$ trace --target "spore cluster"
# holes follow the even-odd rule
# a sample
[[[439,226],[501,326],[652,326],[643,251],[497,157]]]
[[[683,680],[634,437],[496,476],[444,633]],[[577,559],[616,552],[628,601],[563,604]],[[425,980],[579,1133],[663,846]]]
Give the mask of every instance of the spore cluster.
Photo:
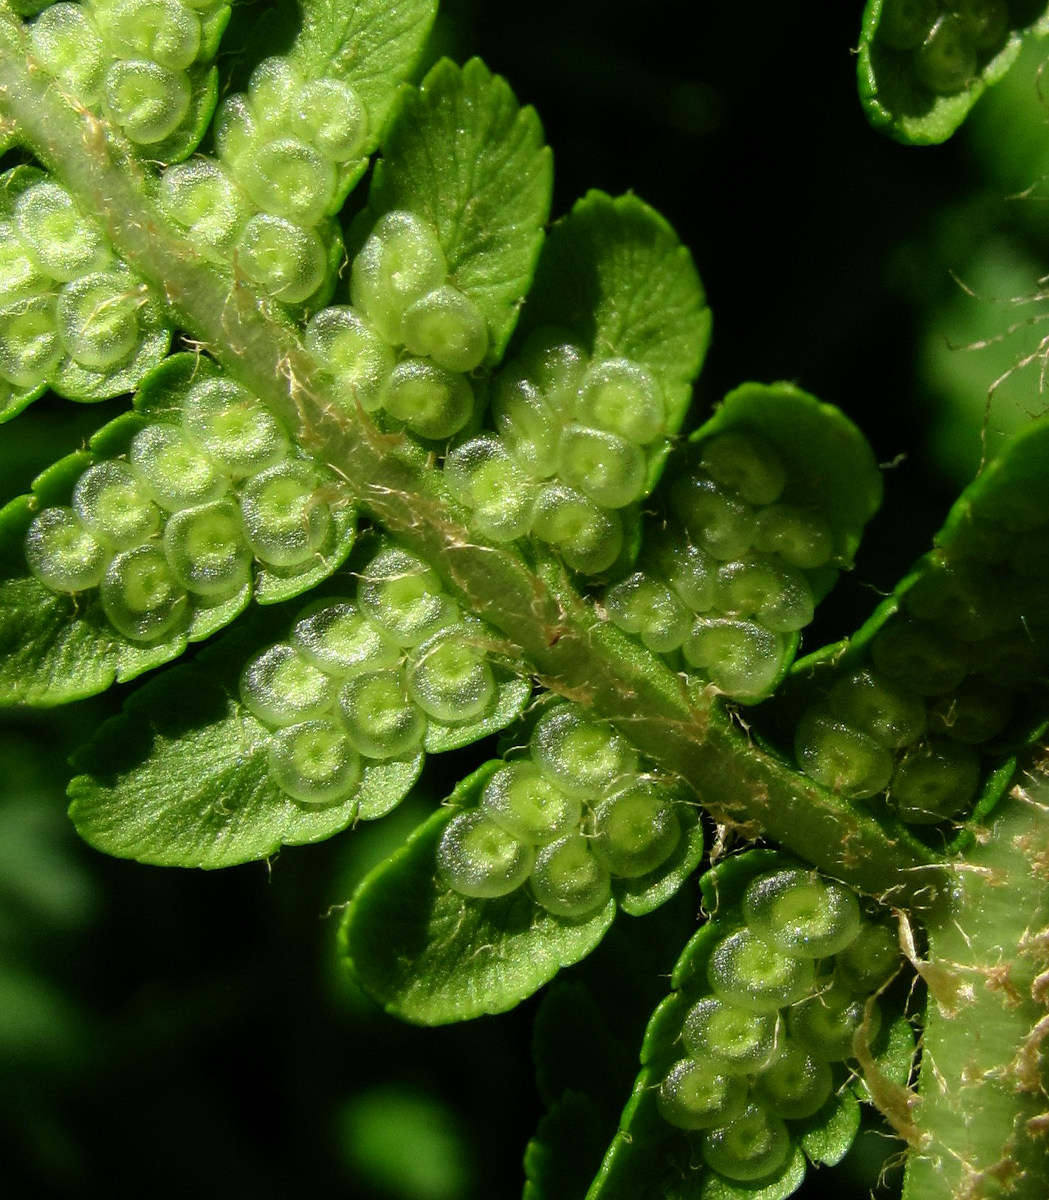
[[[99,107],[135,145],[153,149],[160,148],[194,122],[195,101],[215,86],[207,65],[214,56],[231,11],[225,0],[84,0],[80,3],[59,2],[45,7],[29,28],[30,49],[45,70],[86,104]]]
[[[232,256],[239,270],[273,298],[293,306],[312,298],[330,282],[332,247],[341,248],[341,236],[333,219],[366,162],[362,156],[370,149],[368,116],[360,96],[350,84],[339,78],[304,78],[288,56],[273,56],[263,60],[251,74],[247,92],[234,94],[221,101],[215,120],[216,159],[198,158],[168,167],[161,179],[161,203],[167,215],[187,232],[204,253],[226,263]]]
[[[891,812],[906,822],[925,826],[964,815],[978,794],[989,763],[999,763],[1015,729],[1023,726],[1026,695],[1044,688],[1049,672],[1049,517],[1036,490],[1000,489],[997,498],[967,513],[962,524],[925,560],[895,611],[836,675],[822,699],[807,710],[796,726],[795,751],[798,763],[809,776],[842,796],[875,802],[884,794]]]
[[[350,305],[332,305],[315,314],[306,326],[305,344],[333,380],[335,395],[347,409],[382,415],[386,427],[404,430],[427,441],[446,442],[476,416],[476,395],[469,375],[482,364],[490,346],[486,319],[476,304],[452,282],[446,257],[435,229],[425,219],[407,210],[392,210],[379,217],[354,258],[350,278]]]
[[[443,832],[436,855],[438,873],[448,887],[466,896],[483,900],[508,895],[523,886],[543,909],[557,917],[585,919],[608,905],[614,878],[636,880],[665,866],[685,834],[679,812],[681,790],[644,770],[636,750],[621,733],[572,702],[558,702],[537,720],[524,754],[500,765],[485,783],[476,806],[456,813]]]
[[[880,50],[889,52],[897,61],[897,70],[908,79],[913,87],[941,95],[957,93],[969,86],[986,64],[1005,44],[1012,26],[1009,0],[884,0],[876,35]]]
[[[652,650],[667,655],[679,650],[686,670],[699,672],[730,697],[744,701],[763,699],[782,675],[796,642],[795,634],[813,619],[815,571],[825,571],[834,558],[835,540],[831,527],[815,507],[789,502],[791,475],[783,458],[769,442],[750,429],[734,428],[715,433],[698,444],[690,466],[671,481],[668,496],[671,518],[646,536],[640,570],[605,590],[604,606],[615,625],[637,636]]]
[[[653,470],[666,450],[667,414],[664,392],[654,373],[642,363],[625,358],[590,354],[569,334],[554,328],[540,328],[527,337],[520,352],[494,380],[491,395],[492,419],[498,433],[482,433],[461,443],[447,455],[444,477],[455,497],[470,508],[482,534],[504,542],[528,534],[557,548],[570,568],[591,576],[607,571],[623,553],[625,541],[623,513],[651,490]]]
[[[276,418],[243,386],[221,376],[207,376],[188,385],[170,419],[142,421],[125,454],[89,465],[74,483],[69,505],[46,505],[32,519],[25,538],[26,559],[33,575],[53,593],[83,593],[97,588],[102,609],[113,629],[134,642],[149,643],[185,628],[195,613],[247,595],[256,569],[291,578],[310,569],[336,539],[334,476],[297,451]]]
[[[0,176],[0,400],[51,386],[63,394],[94,399],[128,390],[129,383],[124,372],[140,353],[158,359],[166,352],[169,340],[157,305],[144,282],[115,257],[97,226],[84,217],[71,193],[40,170],[18,166]]]
[[[294,620],[288,640],[274,644],[250,659],[240,678],[240,698],[249,711],[271,731],[267,746],[272,780],[290,797],[304,804],[335,804],[354,796],[366,768],[373,763],[417,757],[435,744],[435,733],[478,726],[497,709],[503,672],[491,660],[495,639],[483,623],[463,615],[435,572],[416,556],[393,544],[379,551],[361,571],[356,596],[325,599],[305,607]]]
[[[846,1062],[855,1057],[854,1038],[860,1033],[869,1049],[882,1023],[877,994],[899,969],[901,956],[893,931],[886,923],[866,918],[853,891],[811,870],[788,868],[757,875],[746,888],[740,910],[716,915],[715,923],[730,930],[715,941],[706,966],[707,990],[685,1011],[679,1039],[686,1054],[666,1069],[658,1083],[656,1105],[667,1122],[694,1135],[703,1159],[710,1168],[730,1180],[749,1183],[773,1176],[787,1165],[798,1141],[792,1122],[814,1117],[847,1080]]]

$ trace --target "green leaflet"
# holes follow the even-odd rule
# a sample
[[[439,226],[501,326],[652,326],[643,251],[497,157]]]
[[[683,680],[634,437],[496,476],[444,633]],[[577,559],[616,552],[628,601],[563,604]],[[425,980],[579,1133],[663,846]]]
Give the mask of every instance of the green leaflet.
[[[790,383],[780,382],[768,385],[747,382],[727,395],[709,420],[689,437],[690,444],[700,443],[718,433],[737,428],[757,433],[777,451],[787,467],[788,483],[779,501],[817,512],[831,526],[835,539],[833,563],[839,567],[851,567],[864,527],[879,508],[883,490],[881,473],[867,438],[838,407],[820,401]]]
[[[85,402],[111,398],[133,390],[148,371],[162,361],[171,344],[171,333],[158,306],[150,302],[142,307],[140,322],[144,336],[128,361],[116,371],[109,373],[90,371],[68,358],[60,364],[50,384],[52,390],[68,399]]]
[[[332,575],[345,561],[357,541],[356,512],[350,507],[333,505],[335,535],[331,544],[309,569],[285,569],[257,562],[254,575],[254,600],[263,605],[279,603],[301,595]],[[162,409],[166,400],[169,405],[177,405],[179,388],[184,389],[189,382],[222,374],[209,359],[195,355],[173,356],[145,381],[140,395],[143,408]]]
[[[435,1024],[503,1010],[532,994],[561,968],[586,956],[606,932],[618,906],[633,916],[650,912],[674,895],[703,858],[703,833],[697,808],[683,803],[679,807],[682,837],[670,859],[639,878],[613,878],[613,899],[591,917],[571,919],[550,915],[523,887],[495,899],[475,900],[448,888],[435,871],[434,854],[442,833],[455,812],[475,809],[484,786],[503,762],[493,761],[459,784],[449,801],[456,809],[438,814],[420,828],[400,855],[373,871],[358,890],[344,923],[343,938],[348,961],[362,985],[391,1010],[412,1021]]]
[[[913,825],[902,837],[925,836],[938,847],[946,834],[950,853],[971,847],[974,834],[964,823],[970,813],[978,819],[990,812],[1011,780],[1018,750],[1041,734],[1049,717],[1044,677],[1049,664],[1049,555],[1045,549],[1049,517],[1049,422],[1036,420],[1015,434],[955,503],[929,551],[852,637],[797,661],[789,684],[773,702],[776,714],[804,711],[807,704],[821,706],[834,683],[871,666],[908,691],[916,691],[927,716],[910,745],[920,747],[926,737],[961,744],[979,754],[979,784],[970,799],[937,823]],[[892,817],[894,782],[888,782],[888,804],[879,796],[870,797],[873,808],[885,819]],[[953,833],[945,823],[948,817],[964,822]]]
[[[1049,521],[1049,468],[1046,463],[1049,452],[1049,420],[1031,422],[1012,436],[999,454],[983,471],[952,508],[943,532],[935,539],[937,545],[946,547],[982,536],[983,541],[997,533],[1006,539],[1010,535],[1024,535],[1043,528]],[[1016,565],[1035,572],[1040,565],[1035,559],[1040,537],[1028,538],[1023,547],[1012,547]],[[1001,529],[967,529],[968,525],[982,522],[995,522]]]
[[[709,336],[709,316],[702,287],[691,258],[666,221],[632,195],[614,199],[594,191],[554,228],[542,250],[514,354],[493,383],[492,417],[515,469],[527,477],[535,505],[529,509],[531,534],[555,547],[571,569],[595,577],[615,578],[627,572],[637,553],[640,539],[639,503],[654,487],[687,408],[692,380],[698,372]]]
[[[668,431],[679,429],[691,398],[691,385],[702,364],[710,338],[711,316],[701,282],[690,254],[665,219],[637,197],[629,194],[614,198],[594,189],[575,205],[570,214],[555,224],[543,249],[526,311],[527,329],[548,325],[563,326],[576,335],[595,358],[623,357],[644,365],[656,375],[666,397]]]
[[[81,611],[70,597],[54,595],[34,580],[24,575],[0,580],[0,696],[4,703],[49,706],[98,694],[114,683],[129,680],[176,657],[184,650],[188,640],[182,636],[143,648],[122,642],[96,605]],[[0,523],[14,515],[10,506],[0,513]]]
[[[29,389],[19,388],[4,381],[0,381],[0,424],[16,416],[47,391],[47,384],[41,384],[34,388]]]
[[[189,630],[180,631],[168,638],[148,645],[131,643],[114,632],[97,601],[52,593],[27,572],[23,547],[25,531],[34,512],[39,506],[67,499],[72,482],[92,460],[84,453],[67,457],[38,479],[33,496],[19,497],[0,510],[0,697],[4,702],[45,706],[63,703],[99,693],[115,682],[126,681],[179,655],[188,645]]]
[[[77,755],[74,766],[82,772],[69,786],[70,816],[84,840],[106,853],[158,865],[219,868],[270,856],[283,844],[304,844],[326,839],[354,822],[383,816],[407,794],[421,767],[422,755],[366,765],[360,788],[351,800],[330,806],[298,804],[287,797],[270,778],[266,749],[269,731],[246,710],[237,696],[237,680],[248,646],[258,646],[258,637],[239,632],[199,656],[193,663],[181,665],[150,682],[128,699],[124,713],[103,724],[91,745]]]
[[[190,382],[222,375],[209,359],[190,354],[171,356],[147,375],[135,400],[136,411],[124,414],[100,429],[89,441],[89,448],[60,460],[35,480],[32,494],[18,497],[0,510],[0,701],[45,706],[96,695],[115,682],[125,682],[182,654],[189,643],[206,639],[245,609],[254,594],[259,603],[268,604],[294,598],[332,574],[350,553],[356,538],[355,510],[343,506],[333,511],[334,530],[331,544],[309,569],[295,573],[259,564],[252,584],[220,602],[195,604],[185,621],[166,635],[149,642],[133,642],[114,629],[103,611],[97,588],[73,595],[53,593],[28,572],[24,549],[25,533],[34,515],[43,507],[68,504],[74,484],[87,466],[124,455],[133,436],[151,421],[171,422],[181,394]]]
[[[82,106],[104,117],[122,145],[119,152],[157,163],[169,164],[189,157],[206,133],[218,97],[218,74],[211,64],[231,15],[228,4],[205,5],[209,12],[168,10],[159,33],[134,10],[122,9],[107,0],[94,0],[71,10],[58,10],[61,15],[45,12],[27,28],[37,67],[55,79],[74,106]],[[35,5],[43,10],[53,5]]]
[[[231,15],[231,7],[223,3],[206,14],[201,18],[201,45],[198,54],[198,62],[203,63],[209,62],[214,59],[219,50],[222,37],[229,23]]]
[[[881,502],[882,478],[867,439],[841,411],[786,383],[767,385],[747,383],[731,392],[673,461],[661,495],[662,509],[650,517],[637,573],[612,585],[603,597],[612,622],[738,701],[751,704],[766,700],[786,675],[804,629],[813,619],[815,606],[831,589],[841,567],[850,567],[864,527]]]
[[[289,55],[293,63],[309,78],[336,78],[348,83],[359,93],[367,108],[374,141],[384,127],[401,81],[409,76],[419,56],[436,13],[436,0],[300,0],[302,27]]]
[[[820,1109],[808,1117],[787,1122],[793,1143],[792,1155],[770,1177],[744,1182],[729,1179],[704,1164],[696,1134],[673,1127],[660,1113],[656,1099],[662,1079],[684,1052],[680,1036],[686,1017],[695,1001],[711,994],[706,972],[711,955],[727,933],[739,924],[742,897],[750,881],[774,871],[797,868],[798,861],[776,851],[753,850],[724,860],[701,878],[705,907],[712,918],[694,935],[679,959],[671,979],[675,990],[659,1004],[650,1021],[641,1052],[642,1069],[623,1114],[618,1131],[586,1200],[660,1200],[663,1196],[689,1200],[786,1200],[804,1179],[806,1158],[815,1163],[835,1163],[846,1154],[859,1128],[859,1107],[854,1089],[864,1085],[841,1080]],[[906,1021],[896,1021],[875,1041],[879,1067],[895,1076],[902,1042],[907,1044],[907,1064],[913,1044]]]
[[[868,0],[863,19],[857,62],[859,94],[869,122],[899,141],[914,144],[935,144],[949,139],[987,87],[997,82],[1015,62],[1026,39],[1044,37],[1049,31],[1049,20],[1043,0],[1016,0],[1008,5],[1008,20],[986,45],[973,45],[955,28],[945,28],[955,18],[937,3],[926,6],[937,21],[945,52],[941,55],[931,43],[934,38],[902,30],[906,17],[894,28],[893,10],[906,7],[895,0]]]
[[[756,1187],[731,1181],[706,1170],[696,1170],[695,1149],[682,1147],[683,1136],[671,1131],[655,1109],[653,1097],[660,1080],[650,1068],[643,1068],[621,1118],[620,1129],[605,1158],[600,1171],[586,1194],[586,1200],[754,1200],[784,1200],[800,1186],[806,1173],[805,1156],[800,1147],[796,1148],[784,1168],[771,1180],[764,1180]],[[837,1119],[836,1110],[828,1119],[827,1124]]]
[[[804,1130],[804,1122],[800,1123],[799,1143],[807,1158],[815,1165],[834,1165],[845,1157],[859,1132],[861,1117],[860,1103],[853,1090],[846,1090],[831,1099],[826,1112],[822,1111],[809,1120],[811,1127]],[[903,1084],[907,1077],[905,1073]]]
[[[341,929],[341,946],[348,965],[361,985],[389,1012],[417,1024],[436,1025],[509,1010],[555,976],[561,968],[585,957],[601,940],[616,915],[612,900],[593,917],[577,922],[564,922],[545,913],[522,889],[494,900],[472,900],[446,887],[437,876],[433,860],[440,835],[459,807],[470,807],[499,762],[487,764],[457,786],[450,799],[458,808],[438,811],[420,827],[400,851],[367,875],[350,902]]]
[[[338,196],[344,198],[368,168],[368,156],[376,149],[393,112],[400,87],[411,74],[423,48],[436,13],[436,0],[401,0],[389,5],[370,0],[354,0],[348,5],[324,0],[303,4],[303,25],[288,55],[289,64],[308,81],[340,82],[350,86],[363,103],[367,116],[366,136],[359,155],[338,164]],[[337,274],[336,263],[330,273],[332,280]]]
[[[300,574],[285,575],[273,569],[262,568],[256,573],[254,598],[261,604],[271,604],[286,601],[302,594],[331,575],[350,553],[356,537],[356,524],[351,510],[343,508],[336,513],[336,522],[338,529],[337,540],[330,552],[321,557],[313,568]]]
[[[475,58],[461,68],[443,59],[428,74],[417,91],[406,92],[392,124],[385,135],[369,195],[369,209],[375,215],[404,208],[426,219],[436,230],[447,260],[450,281],[478,305],[488,322],[490,341],[487,362],[498,362],[513,329],[523,297],[528,290],[548,216],[552,183],[551,156],[534,109],[519,106],[506,82]]]
[[[39,382],[12,382],[0,374],[0,424],[12,418],[49,388],[65,398],[85,402],[108,399],[133,390],[148,371],[162,360],[169,349],[172,332],[168,318],[153,291],[106,248],[104,236],[80,213],[75,198],[43,169],[21,164],[0,175],[0,220],[6,227],[3,231],[6,276],[0,283],[0,340],[11,338],[18,319],[33,313],[50,325],[55,349],[34,375]],[[74,356],[81,350],[53,313],[79,281],[102,273],[113,283],[106,293],[109,303],[123,291],[131,301],[134,338],[128,338],[126,353],[108,368],[85,365]],[[65,200],[69,216],[76,213],[81,226],[81,255],[50,271],[39,259],[40,244],[28,251],[25,245],[25,226],[19,229],[17,215],[20,198],[40,184]],[[53,204],[44,204],[29,222],[31,228],[56,215]],[[123,325],[116,328],[113,337],[126,338],[128,331]],[[84,321],[81,333],[90,333],[91,319]],[[75,234],[67,227],[63,236],[71,243]],[[24,272],[23,281],[18,281],[16,263]],[[58,235],[59,259],[63,249]],[[38,331],[37,340],[42,342],[45,336]]]
[[[363,769],[354,794],[325,802],[308,784],[304,804],[290,798],[276,781],[277,766],[270,756],[283,734],[280,724],[308,732],[311,719],[319,717],[342,733],[334,693],[347,679],[332,678],[326,710],[269,721],[264,710],[245,707],[241,671],[267,658],[259,649],[277,635],[287,636],[287,609],[269,613],[253,612],[242,627],[189,663],[148,684],[128,702],[125,713],[102,728],[92,746],[78,757],[77,766],[86,773],[71,784],[72,816],[85,840],[110,853],[168,865],[221,866],[266,856],[279,845],[321,840],[357,821],[382,817],[400,802],[417,778],[426,752],[459,747],[497,730],[517,717],[530,696],[531,684],[493,660],[495,693],[486,715],[462,726],[430,721],[424,746],[387,757],[349,754]],[[255,696],[262,698],[266,684],[255,682]],[[317,614],[317,603],[294,615]],[[433,641],[417,649],[424,656]]]

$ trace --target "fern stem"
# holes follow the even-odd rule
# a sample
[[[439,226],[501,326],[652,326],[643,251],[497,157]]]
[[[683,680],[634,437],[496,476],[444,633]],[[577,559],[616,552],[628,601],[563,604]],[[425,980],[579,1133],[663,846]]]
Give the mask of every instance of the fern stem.
[[[1049,1027],[1049,757],[1045,752],[997,809],[980,842],[956,870],[952,901],[927,922],[930,962],[923,970],[930,992],[922,1049],[921,1098],[915,1114],[922,1137],[919,1151],[909,1159],[903,1200],[1043,1200],[1049,1192],[1049,1083],[1045,1068],[1045,1045]]]
[[[234,346],[240,374],[294,427],[298,416],[291,394],[292,365],[281,365],[305,354],[289,326],[264,311],[254,290],[228,281],[163,216],[154,202],[155,178],[116,128],[81,104],[42,69],[28,52],[23,24],[0,2],[0,119],[13,121],[18,137],[46,167],[62,179],[82,209],[94,219],[126,262],[154,283],[172,311],[203,345],[222,360],[227,346]]]
[[[398,452],[402,440],[377,432],[362,414],[348,415],[327,397],[296,331],[245,279],[225,277],[164,219],[153,200],[155,179],[119,133],[64,91],[27,54],[24,26],[0,1],[0,121],[15,123],[21,140],[76,196],[130,266],[156,286],[180,327],[285,420],[302,445],[327,462],[345,479],[347,492],[389,532],[435,565],[462,595],[467,605],[508,638],[507,653],[524,660],[551,688],[581,700],[620,725],[646,754],[690,783],[713,819],[753,834],[763,831],[830,873],[871,894],[889,894],[901,905],[922,906],[937,892],[938,870],[920,848],[883,830],[868,814],[839,800],[756,748],[713,690],[693,692],[654,655],[616,635],[566,579],[546,578],[528,567],[516,550],[479,543],[463,522],[464,512],[444,502],[436,487],[437,472],[419,468]]]

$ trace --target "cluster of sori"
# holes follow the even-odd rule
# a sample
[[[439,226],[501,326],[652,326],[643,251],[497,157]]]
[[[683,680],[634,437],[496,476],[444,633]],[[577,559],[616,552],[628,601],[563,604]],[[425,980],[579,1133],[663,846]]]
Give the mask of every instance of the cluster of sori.
[[[854,1056],[854,1037],[861,1028],[872,1043],[882,1022],[876,995],[900,968],[900,950],[890,926],[864,917],[853,891],[812,871],[788,868],[757,876],[747,887],[735,930],[715,943],[707,967],[708,992],[686,1010],[680,1036],[686,1055],[668,1067],[658,1085],[657,1105],[664,1118],[679,1129],[697,1132],[702,1158],[711,1169],[732,1180],[750,1183],[777,1174],[790,1160],[796,1140],[789,1123],[814,1116],[846,1080],[845,1062]]]
[[[135,143],[149,148],[163,142],[191,122],[195,88],[199,87],[202,68],[213,58],[231,9],[223,0],[84,0],[80,3],[56,3],[46,7],[29,28],[30,49],[42,67],[87,107],[98,106]]]
[[[336,78],[305,79],[288,58],[276,56],[262,60],[250,77],[248,91],[229,96],[220,104],[215,121],[215,142],[218,159],[200,158],[168,167],[161,180],[161,204],[169,217],[187,231],[202,252],[224,262],[234,258],[238,269],[272,297],[289,304],[300,304],[314,295],[328,280],[329,252],[338,234],[332,218],[345,200],[345,172],[357,166],[368,141],[368,119],[361,98],[350,85]]]
[[[242,703],[272,732],[268,745],[271,776],[284,793],[303,804],[335,804],[353,797],[368,764],[420,755],[431,727],[474,725],[492,711],[497,699],[497,681],[488,655],[492,640],[483,623],[464,617],[434,571],[414,555],[394,545],[381,550],[361,572],[356,598],[327,599],[306,607],[295,620],[288,641],[272,645],[249,662],[240,679]]]
[[[144,283],[115,258],[98,229],[83,216],[69,192],[41,172],[18,167],[0,177],[0,385],[22,392],[61,382],[62,369],[71,362],[100,380],[123,367],[141,346],[144,322],[155,329],[155,306]]]
[[[636,750],[621,734],[572,703],[561,702],[548,709],[535,725],[525,755],[496,767],[480,794],[478,807],[462,811],[450,820],[437,847],[437,870],[448,887],[468,897],[487,899],[508,895],[526,883],[534,899],[549,913],[566,918],[587,918],[608,904],[613,877],[637,879],[665,865],[684,835],[677,807],[680,792],[654,775],[642,772]]]
[[[449,279],[448,264],[435,229],[425,219],[407,210],[392,210],[380,216],[352,262],[349,305],[335,305],[322,310],[307,323],[306,346],[334,381],[334,393],[348,409],[384,413],[388,423],[428,440],[445,441],[465,427],[475,411],[475,395],[468,375],[481,365],[490,346],[486,319],[475,303]]]
[[[660,654],[680,651],[687,669],[697,669],[727,695],[745,701],[763,698],[783,671],[794,643],[794,634],[812,620],[814,605],[813,585],[806,572],[826,567],[834,555],[834,533],[818,511],[781,500],[790,481],[783,459],[766,440],[749,430],[736,428],[717,433],[700,443],[693,467],[674,478],[669,490],[669,506],[677,522],[669,521],[645,539],[641,570],[607,589],[603,601],[610,620]]]
[[[971,83],[985,63],[1003,47],[1009,34],[1011,19],[1008,0],[885,0],[877,29],[877,39],[880,46],[896,54],[920,87],[937,94],[949,94],[961,91]]]
[[[132,437],[126,455],[89,466],[74,484],[70,506],[46,506],[32,519],[24,543],[30,571],[51,591],[75,593],[98,587],[102,607],[113,628],[135,642],[150,642],[187,626],[193,608],[222,604],[249,587],[256,560],[271,571],[292,576],[310,569],[334,538],[335,522],[329,500],[334,499],[332,476],[296,452],[278,421],[242,386],[222,377],[201,378],[184,392],[176,421],[148,422]]]
[[[642,499],[649,491],[654,458],[666,449],[667,405],[659,381],[645,365],[628,359],[592,357],[565,331],[542,328],[531,334],[521,352],[493,383],[491,406],[498,434],[482,434],[461,444],[447,456],[444,476],[454,495],[472,509],[478,529],[493,540],[509,540],[529,533],[558,549],[571,569],[593,575],[609,569],[623,551],[624,533],[620,510]]]
[[[932,824],[964,814],[977,793],[985,771],[980,752],[1008,734],[1026,690],[1043,686],[1049,670],[1049,515],[1037,502],[1005,515],[1004,523],[971,516],[956,538],[929,557],[912,586],[903,594],[899,612],[884,623],[869,643],[863,663],[838,676],[822,701],[805,712],[796,729],[795,748],[799,765],[812,778],[845,797],[868,800],[886,792],[891,809],[907,823]]]

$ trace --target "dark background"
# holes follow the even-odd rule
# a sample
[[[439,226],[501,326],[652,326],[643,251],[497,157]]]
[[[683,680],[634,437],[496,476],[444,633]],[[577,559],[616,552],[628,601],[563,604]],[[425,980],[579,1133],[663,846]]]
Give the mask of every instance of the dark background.
[[[78,842],[64,815],[65,758],[125,697],[123,690],[56,712],[7,712],[0,732],[0,1196],[19,1198],[199,1196],[373,1200],[500,1200],[521,1194],[520,1156],[542,1112],[528,1049],[538,999],[509,1015],[438,1030],[410,1029],[382,1015],[341,976],[334,953],[338,910],[367,866],[390,851],[475,759],[469,754],[438,759],[397,815],[321,846],[283,851],[274,861],[213,874],[156,869],[103,858]],[[556,162],[555,216],[591,187],[635,192],[665,214],[693,250],[714,311],[714,339],[697,392],[695,419],[741,381],[788,379],[845,409],[866,431],[887,471],[887,499],[853,574],[826,604],[810,646],[848,632],[923,549],[979,455],[979,419],[996,369],[970,354],[959,380],[937,358],[944,346],[1022,321],[1021,344],[1038,345],[1037,309],[992,302],[1035,290],[1043,251],[1039,196],[1004,197],[1040,180],[1034,156],[999,170],[972,136],[922,151],[896,145],[868,129],[856,96],[854,52],[861,17],[858,4],[763,0],[744,5],[681,0],[535,0],[523,5],[446,0],[432,49],[462,59],[478,53],[541,113]],[[698,907],[693,893],[643,923],[625,922],[579,974],[605,989],[621,1051],[607,1069],[614,1112],[627,1096],[641,1030]],[[43,400],[0,432],[0,462],[10,495],[121,408]],[[893,1144],[871,1131],[847,1167],[811,1173],[803,1194],[866,1198]],[[954,281],[983,263],[989,293],[973,300]],[[1029,370],[1022,378],[1020,409],[1042,406]],[[1045,123],[1028,76],[1026,121]],[[234,68],[254,60],[227,39]],[[1007,130],[1019,118],[1003,101],[997,111]],[[236,36],[252,26],[249,8],[234,18]],[[987,123],[983,147],[1003,144]],[[1010,409],[999,404],[992,417],[1007,426]]]

